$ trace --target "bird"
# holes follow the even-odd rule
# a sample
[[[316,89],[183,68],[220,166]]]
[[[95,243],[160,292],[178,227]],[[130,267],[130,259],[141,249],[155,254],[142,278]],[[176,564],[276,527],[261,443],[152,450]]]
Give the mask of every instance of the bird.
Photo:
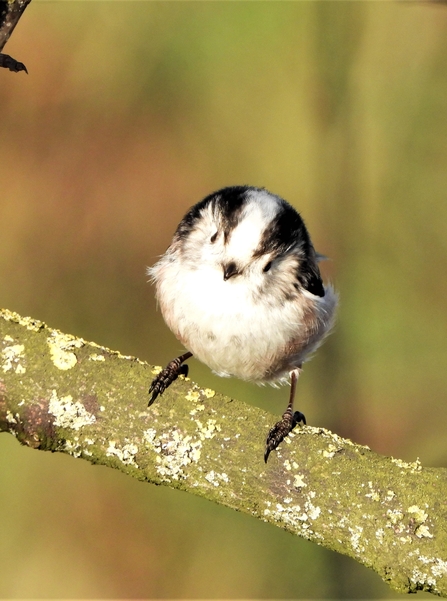
[[[270,429],[265,445],[264,460],[266,464],[270,454],[299,423],[306,424],[305,416],[294,408],[296,385],[304,362],[309,359],[333,327],[339,297],[331,284],[323,284],[318,264],[325,257],[316,252],[302,217],[287,201],[264,188],[246,185],[223,187],[191,207],[179,224],[168,249],[147,272],[155,287],[156,298],[166,324],[187,351],[169,363],[153,380],[149,389],[149,407],[181,374],[188,375],[187,360],[194,356],[220,377],[233,377],[261,384],[291,384],[288,405],[280,420]]]

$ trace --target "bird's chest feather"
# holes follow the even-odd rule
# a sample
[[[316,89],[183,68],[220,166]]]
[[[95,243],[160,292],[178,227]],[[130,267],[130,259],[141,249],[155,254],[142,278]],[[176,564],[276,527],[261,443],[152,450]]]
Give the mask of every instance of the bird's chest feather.
[[[221,375],[236,375],[245,379],[261,379],[265,371],[265,365],[274,362],[277,355],[291,339],[295,338],[302,322],[302,309],[298,303],[282,302],[277,298],[267,299],[240,277],[224,281],[221,274],[212,269],[202,268],[187,273],[171,265],[172,269],[165,272],[159,286],[159,296],[164,317],[169,326],[182,343],[200,359]]]

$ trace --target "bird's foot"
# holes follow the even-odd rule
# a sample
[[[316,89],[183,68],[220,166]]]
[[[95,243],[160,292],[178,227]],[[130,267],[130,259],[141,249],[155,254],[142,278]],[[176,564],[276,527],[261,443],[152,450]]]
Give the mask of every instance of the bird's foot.
[[[191,353],[187,353],[188,357],[184,355],[173,360],[155,377],[150,386],[149,393],[151,395],[148,406],[151,406],[158,396],[162,394],[178,377],[179,375],[183,375],[186,377],[188,373],[188,365],[182,363],[191,356]]]
[[[283,415],[281,420],[276,423],[271,429],[266,440],[266,446],[264,456],[265,463],[266,464],[271,451],[275,450],[284,439],[295,427],[300,422],[306,425],[306,420],[304,414],[298,411],[292,412],[288,409]]]

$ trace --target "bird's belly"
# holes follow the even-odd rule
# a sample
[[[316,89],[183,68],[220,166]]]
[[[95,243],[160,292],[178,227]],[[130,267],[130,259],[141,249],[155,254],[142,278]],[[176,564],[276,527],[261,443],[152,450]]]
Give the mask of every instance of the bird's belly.
[[[161,308],[167,324],[185,347],[220,376],[234,376],[244,380],[261,381],[276,381],[286,377],[291,369],[300,366],[306,354],[309,338],[302,306],[298,302],[276,303],[257,300],[248,293],[246,287],[232,285],[238,282],[210,282],[202,287],[203,275],[194,282],[189,276],[187,286],[177,282],[179,286],[177,292],[168,296],[165,289],[158,297],[164,299]]]

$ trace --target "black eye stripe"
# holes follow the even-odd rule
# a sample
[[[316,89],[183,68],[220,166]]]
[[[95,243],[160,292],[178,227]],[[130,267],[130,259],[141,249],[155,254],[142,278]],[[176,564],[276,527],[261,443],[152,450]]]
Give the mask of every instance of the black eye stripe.
[[[265,229],[260,240],[258,247],[253,254],[254,258],[262,256],[270,252],[273,252],[279,255],[284,254],[295,246],[301,246],[308,243],[308,234],[302,219],[295,209],[284,201],[281,201],[281,208]]]
[[[299,213],[287,202],[275,195],[270,195],[276,200],[277,206],[276,214],[262,233],[257,249],[252,254],[253,259],[259,258],[263,256],[271,256],[272,260],[292,252],[297,255],[299,262],[296,275],[299,283],[303,288],[316,295],[322,297],[325,293],[318,266],[315,252],[305,225]],[[228,244],[233,231],[241,219],[242,214],[247,203],[251,202],[251,197],[256,203],[256,193],[270,194],[264,189],[247,186],[234,186],[225,188],[211,194],[191,208],[181,221],[174,236],[174,241],[178,242],[187,237],[204,214],[205,209],[209,208],[214,222],[218,230],[209,240],[211,244],[216,241],[218,234],[222,232],[224,245]],[[266,273],[272,266],[268,263],[263,267]]]
[[[225,188],[211,194],[191,208],[181,221],[176,231],[176,239],[182,239],[187,237],[208,206],[211,206],[215,219],[215,223],[220,224],[224,232],[224,242],[226,243],[232,230],[235,228],[239,221],[242,210],[247,199],[247,192],[257,189],[247,186],[234,186]]]
[[[259,245],[253,254],[253,259],[269,254],[278,257],[285,255],[292,250],[298,255],[299,263],[297,274],[297,278],[303,288],[318,296],[323,297],[325,293],[314,250],[306,227],[299,213],[285,201],[281,200],[282,205],[280,210],[263,232]]]

